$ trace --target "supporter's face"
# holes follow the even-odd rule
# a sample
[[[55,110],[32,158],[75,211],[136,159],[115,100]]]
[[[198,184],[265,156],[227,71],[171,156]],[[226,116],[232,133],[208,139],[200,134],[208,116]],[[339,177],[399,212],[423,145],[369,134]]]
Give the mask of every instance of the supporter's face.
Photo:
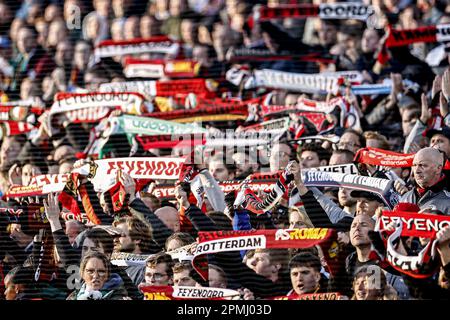
[[[139,21],[137,18],[133,17],[132,18],[128,18],[125,24],[124,29],[124,38],[127,40],[129,40],[140,37],[139,36]]]
[[[194,26],[192,22],[188,20],[184,20],[186,21],[182,21],[181,26],[181,34],[182,40],[186,43],[191,43],[195,42],[193,30],[194,32]]]
[[[65,42],[64,42],[57,46],[57,50],[55,55],[55,59],[58,63],[61,66],[65,65],[67,66],[71,64],[73,56],[73,48],[69,43]]]
[[[271,263],[270,259],[270,255],[267,253],[256,252],[254,256],[255,271],[256,273],[265,277],[268,278],[278,271],[276,267]]]
[[[357,198],[356,207],[356,215],[361,215],[359,214],[367,215],[370,217],[374,215],[377,208],[383,205],[378,202],[379,201],[373,200],[369,200],[365,198],[361,197],[362,198]]]
[[[183,270],[182,272],[174,273],[173,278],[174,286],[194,286],[196,285],[196,281],[189,275],[189,270]]]
[[[6,276],[5,279],[5,288],[4,295],[6,300],[15,300],[17,295],[16,290],[17,290],[17,286],[12,283],[11,278],[10,276]]]
[[[209,170],[211,174],[216,180],[220,181],[231,180],[233,176],[228,170],[226,166],[223,162],[218,160],[219,161],[211,161],[209,164]]]
[[[154,268],[149,267],[147,266],[145,270],[145,282],[150,285],[156,286],[160,286],[169,285],[171,280],[169,276],[166,271],[167,269],[167,264],[165,263],[158,263],[160,264],[156,264]]]
[[[181,242],[180,241],[176,239],[173,239],[169,241],[167,245],[166,251],[169,252],[173,250],[177,249],[183,246]]]
[[[27,79],[22,82],[20,88],[20,98],[24,100],[28,99],[30,96],[32,88],[32,81],[31,81]]]
[[[327,46],[335,44],[337,41],[337,30],[334,26],[321,22],[320,25],[318,32],[319,34],[319,41],[321,45]]]
[[[169,7],[170,5],[169,9],[170,15],[175,16],[179,16],[184,10],[184,4],[183,0],[170,0]]]
[[[36,40],[33,36],[33,34],[27,29],[23,28],[19,30],[17,40],[17,47],[20,53],[24,54],[28,54],[29,53],[35,48],[36,44]]]
[[[294,211],[290,213],[289,218],[289,228],[292,229],[297,229],[308,228],[307,224],[303,221],[302,217],[298,212]]]
[[[330,158],[329,163],[330,167],[331,165],[335,165],[348,164],[352,162],[352,160],[347,159],[347,156],[343,154],[341,154],[333,153]]]
[[[17,18],[15,19],[14,19],[11,25],[10,33],[10,37],[12,41],[17,41],[18,39],[18,33],[21,27],[25,25],[24,24],[22,20]]]
[[[123,17],[124,15],[124,0],[112,0],[112,7],[115,17]]]
[[[301,154],[300,159],[302,168],[314,168],[320,166],[320,161],[319,157],[317,153],[313,151],[303,151]]]
[[[443,135],[439,134],[434,134],[430,142],[430,147],[432,147],[442,151],[448,156],[446,157],[450,156],[450,140]]]
[[[422,188],[426,188],[434,185],[439,178],[441,174],[442,170],[442,165],[437,164],[434,159],[429,159],[425,153],[419,153],[414,157],[412,169],[416,183]]]
[[[239,176],[253,172],[257,169],[257,165],[253,163],[250,163],[250,160],[248,156],[242,153],[236,153],[233,158],[235,162],[236,170],[236,175]]]
[[[378,47],[379,41],[380,39],[376,31],[371,29],[366,29],[363,34],[361,41],[361,50],[365,53],[371,53],[376,51]]]
[[[157,29],[157,27],[154,21],[148,16],[143,16],[140,21],[140,32],[142,37],[144,38],[148,38],[154,36],[158,34]]]
[[[370,239],[368,235],[368,232],[374,229],[374,223],[371,217],[367,215],[356,215],[351,225],[350,234],[350,238],[351,244],[355,247],[361,246],[365,246],[370,244]]]
[[[135,250],[136,246],[136,245],[129,235],[129,231],[128,227],[126,223],[122,223],[115,226],[119,229],[120,229],[121,233],[120,237],[118,237],[114,238],[114,250],[120,252],[126,252],[131,253]]]
[[[353,285],[353,289],[355,294],[356,300],[366,300],[367,294],[366,285],[367,281],[365,275],[359,275],[355,280]]]
[[[66,38],[66,34],[63,23],[58,22],[54,22],[50,24],[48,36],[48,44],[49,46],[54,48],[62,41]]]
[[[350,207],[356,204],[356,199],[352,197],[351,198],[350,192],[351,194],[351,190],[344,188],[339,188],[338,195],[339,204],[343,207],[347,206]]]
[[[100,29],[100,23],[97,17],[95,16],[90,16],[89,20],[86,23],[86,35],[89,40],[93,40],[96,39],[99,33]]]
[[[284,144],[278,144],[274,145],[270,153],[269,164],[270,162],[270,170],[273,171],[277,171],[285,168],[289,162],[291,152],[289,146],[288,146]]]
[[[60,174],[70,173],[72,171],[73,167],[73,163],[71,162],[65,161],[67,162],[63,162],[59,167],[58,172]]]
[[[30,182],[33,176],[35,176],[41,174],[39,167],[31,165],[32,164],[27,164],[22,167],[22,184],[24,185],[28,185]]]
[[[156,0],[156,5],[157,11],[162,12],[167,11],[168,7],[168,2],[170,1],[166,0]]]
[[[419,119],[420,115],[420,111],[417,109],[412,109],[410,110],[406,110],[401,114],[402,120],[402,124],[403,136],[406,137],[409,135],[417,120]]]
[[[319,284],[320,278],[320,273],[313,268],[305,266],[298,266],[300,267],[295,267],[290,270],[291,283],[294,290],[298,295],[302,294],[313,293],[317,288]]]
[[[111,28],[111,35],[112,39],[116,41],[123,40],[124,38],[123,34],[122,25],[120,22],[116,21],[112,23]]]
[[[85,69],[89,61],[89,59],[91,52],[89,46],[85,44],[78,44],[75,49],[74,56],[74,62],[77,68],[81,70]]]
[[[367,139],[366,142],[366,146],[368,147],[377,148],[381,148],[381,144],[382,145],[380,140],[376,139]]]
[[[360,147],[361,149],[361,145],[359,141],[359,137],[356,135],[350,132],[345,132],[341,137],[339,141],[338,146],[339,149],[343,149],[351,151],[355,153]]]
[[[86,284],[86,287],[91,290],[100,290],[108,279],[107,267],[104,265],[103,261],[97,258],[91,258],[87,263],[82,275],[82,277]]]
[[[75,240],[79,233],[79,229],[77,225],[74,223],[66,222],[66,226],[65,231],[66,235],[68,236],[69,242],[71,245],[75,242]]]
[[[87,238],[85,238],[83,243],[82,246],[82,257],[83,257],[90,251],[98,251],[102,253],[105,253],[103,247],[100,245],[96,245],[91,239]]]
[[[14,141],[14,140],[6,138],[5,140],[4,138],[2,145],[0,149],[0,159],[2,164],[4,164],[17,158],[21,150],[21,147],[19,143]]]
[[[193,60],[198,62],[205,66],[209,66],[210,64],[209,58],[208,51],[205,47],[195,47],[192,54],[193,54]]]
[[[105,17],[107,17],[108,16],[111,4],[110,0],[95,0],[93,3],[95,10],[101,15]]]
[[[155,211],[155,213],[158,217],[167,227],[175,232],[179,232],[180,230],[180,220],[178,211],[175,208],[167,206],[159,209]]]
[[[217,288],[221,288],[225,289],[227,286],[226,279],[223,278],[221,274],[214,269],[210,268],[209,269],[208,279],[209,283],[209,287]]]

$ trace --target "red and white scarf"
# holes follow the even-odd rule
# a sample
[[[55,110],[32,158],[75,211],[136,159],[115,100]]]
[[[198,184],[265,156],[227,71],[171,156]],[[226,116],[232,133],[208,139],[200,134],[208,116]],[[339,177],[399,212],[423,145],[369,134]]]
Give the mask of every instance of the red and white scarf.
[[[200,63],[192,60],[175,60],[171,61],[157,60],[147,60],[143,59],[127,58],[125,61],[124,73],[127,78],[133,78],[137,77],[144,78],[159,78],[163,77],[176,78],[193,78],[197,76],[200,68]]]

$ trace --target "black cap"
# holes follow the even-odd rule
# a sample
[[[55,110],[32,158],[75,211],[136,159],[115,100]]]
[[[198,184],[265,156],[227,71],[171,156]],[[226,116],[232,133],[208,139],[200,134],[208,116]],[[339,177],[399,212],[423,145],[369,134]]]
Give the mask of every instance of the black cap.
[[[350,231],[352,222],[353,222],[353,217],[347,216],[341,219],[336,223],[335,223],[333,227],[336,231],[341,232],[346,232]]]
[[[384,203],[384,202],[380,197],[380,196],[374,193],[362,190],[354,190],[349,194],[354,198],[365,198],[370,201],[375,200],[379,202]]]
[[[450,140],[450,128],[446,126],[444,126],[438,129],[433,129],[427,130],[426,135],[430,140],[435,134],[440,134],[444,136],[445,137]]]

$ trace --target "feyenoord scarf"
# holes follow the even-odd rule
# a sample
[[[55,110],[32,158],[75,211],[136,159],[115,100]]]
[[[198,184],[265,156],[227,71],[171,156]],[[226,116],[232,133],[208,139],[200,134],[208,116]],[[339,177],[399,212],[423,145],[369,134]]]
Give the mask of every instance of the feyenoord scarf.
[[[262,214],[270,210],[277,205],[277,204],[283,196],[288,190],[288,185],[292,180],[292,176],[290,173],[290,169],[292,165],[292,162],[286,166],[270,194],[262,201],[251,189],[247,187],[247,180],[242,183],[241,189],[238,193],[235,200],[234,205],[235,209],[242,205],[248,210],[256,214]]]
[[[16,106],[10,106],[0,105],[0,121],[26,121],[28,117],[29,116],[33,114],[36,115],[40,115],[44,112],[43,108],[34,107]]]
[[[386,248],[386,259],[390,265],[399,271],[415,278],[421,279],[431,277],[435,272],[439,264],[436,258],[436,248],[437,241],[435,238],[437,232],[450,225],[450,218],[447,216],[441,216],[423,213],[416,213],[396,211],[395,212],[383,211],[382,216],[378,218],[374,231],[380,232],[382,238]],[[427,245],[419,252],[417,256],[405,256],[396,250],[398,242],[402,236],[409,237],[421,237],[430,239]],[[386,232],[386,226],[392,222],[396,223],[394,232]]]
[[[321,19],[352,19],[366,21],[374,12],[373,8],[362,3],[356,2],[339,2],[335,3],[322,3],[318,5],[310,4],[291,4],[272,6],[274,7],[260,6],[256,7],[254,11],[253,18],[256,21],[264,21],[273,19],[288,18],[297,18],[318,17]]]
[[[403,46],[415,43],[424,42],[445,42],[450,41],[450,24],[438,24],[440,25],[421,27],[414,29],[407,29],[401,30],[389,29],[389,35],[386,41],[386,47],[392,47]]]
[[[146,53],[158,53],[176,55],[179,49],[179,44],[173,41],[169,38],[165,36],[160,36],[147,39],[119,40],[121,41],[106,40],[99,43],[94,50],[94,55],[96,59],[108,57],[137,54]]]
[[[112,264],[118,266],[122,267],[133,266],[145,266],[147,260],[154,255],[143,255],[121,252],[113,252],[110,259]]]
[[[69,178],[70,174],[47,174],[45,175],[38,175],[33,177],[30,182],[28,186],[19,186],[15,185],[10,187],[10,188],[6,194],[6,196],[11,198],[18,197],[22,197],[40,195],[47,194],[53,192],[58,192],[62,191]]]
[[[267,69],[255,70],[252,75],[245,81],[244,88],[248,90],[249,89],[264,87],[276,89],[280,89],[298,92],[313,93],[322,93],[320,92],[337,94],[340,86],[346,78],[350,79],[358,77],[359,72],[353,72],[347,71],[342,73],[338,72],[332,73],[306,74],[285,72]]]
[[[261,191],[268,192],[272,191],[275,186],[276,180],[271,180],[269,181],[252,181],[247,183],[246,185],[251,191],[256,192]],[[152,194],[161,199],[166,199],[170,200],[175,198],[174,190],[175,192],[175,187],[167,185],[168,186],[158,186],[153,190]],[[235,181],[224,181],[218,183],[221,190],[225,193],[227,193],[240,190],[241,186],[241,182]]]
[[[317,171],[308,171],[306,172],[302,172],[302,178],[305,186],[318,187],[343,187],[351,189],[362,190],[378,194],[389,207],[392,208],[398,203],[399,195],[392,189],[393,181],[386,179],[364,176],[359,175]]]
[[[6,121],[2,121],[4,122],[0,122],[0,126],[2,137],[7,136],[11,136],[24,134],[29,132],[37,128],[31,124],[26,122]]]
[[[208,279],[208,272],[207,265],[201,262],[204,255],[222,252],[249,250],[265,248],[272,249],[301,248],[308,248],[316,245],[320,245],[324,254],[324,257],[332,274],[337,270],[338,252],[338,246],[336,240],[336,234],[334,230],[322,228],[307,228],[303,229],[274,229],[243,231],[234,231],[198,232],[198,243],[195,249],[194,254],[193,266],[205,281]]]
[[[341,296],[340,293],[336,292],[330,292],[326,293],[321,293],[303,294],[299,295],[297,294],[293,294],[284,296],[280,296],[272,298],[271,300],[340,300]]]
[[[145,99],[141,94],[132,92],[113,93],[111,92],[95,92],[91,93],[60,93],[55,96],[55,101],[51,107],[48,119],[50,128],[52,128],[52,118],[55,114],[64,113],[70,122],[74,123],[85,122],[97,122],[108,116],[113,109],[119,109],[126,113],[133,114],[140,114],[145,112],[144,103]]]
[[[230,48],[230,62],[235,63],[244,62],[246,63],[256,61],[294,61],[313,62],[327,64],[331,64],[336,62],[336,57],[330,54],[318,53],[293,54],[290,52],[282,52],[275,54],[268,49],[244,48]],[[238,85],[233,81],[228,80],[233,84]]]
[[[153,135],[175,135],[173,139],[177,139],[177,135],[181,136],[183,134],[198,134],[201,138],[202,134],[206,134],[207,130],[195,124],[183,124],[172,121],[163,120],[155,118],[126,115],[123,115],[119,117],[111,119],[111,121],[117,121],[121,129],[128,134],[137,134],[150,136]]]
[[[381,149],[369,147],[358,149],[354,159],[354,162],[362,163],[370,165],[378,166],[397,167],[412,167],[413,161],[415,154],[404,154]],[[445,165],[444,169],[450,169],[450,164],[448,160]]]
[[[139,92],[149,99],[153,97],[170,97],[179,94],[187,94],[192,93],[201,97],[208,98],[212,98],[216,96],[215,90],[216,85],[213,80],[205,79],[180,79],[174,80],[157,81],[153,80],[143,81],[135,81],[119,82],[105,83],[100,85],[100,92]]]
[[[174,287],[170,286],[152,286],[144,284],[139,285],[139,289],[144,295],[144,300],[184,300],[188,299],[205,300],[222,300],[239,299],[240,295],[238,291],[227,289],[207,287],[200,287],[178,286]]]
[[[175,60],[171,61],[157,60],[148,60],[131,58],[127,58],[125,61],[124,73],[127,78],[154,78],[158,79],[162,77],[177,78],[193,78],[197,76],[200,68],[200,63],[190,60]]]

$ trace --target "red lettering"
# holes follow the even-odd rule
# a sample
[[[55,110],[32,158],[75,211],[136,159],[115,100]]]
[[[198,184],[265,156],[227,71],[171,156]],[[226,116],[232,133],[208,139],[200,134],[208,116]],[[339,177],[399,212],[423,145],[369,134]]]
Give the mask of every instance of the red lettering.
[[[157,175],[161,175],[164,171],[165,167],[165,163],[162,161],[158,161],[157,165],[157,169],[155,173]]]
[[[143,161],[136,161],[137,171],[136,170],[136,175],[141,175],[142,173],[143,168],[144,170]]]
[[[125,162],[121,161],[117,161],[116,164],[119,169],[124,170],[125,170],[123,166],[123,163]]]
[[[107,173],[108,175],[111,174],[112,170],[116,169],[115,168],[115,162],[113,161],[109,162],[108,161],[109,168],[107,169]]]
[[[149,175],[153,174],[153,172],[155,169],[154,162],[152,161],[148,161],[145,163],[146,171],[145,170],[144,175]]]
[[[176,164],[173,162],[169,162],[167,165],[168,168],[166,170],[167,175],[171,176],[176,168]]]
[[[134,162],[132,161],[127,162],[129,161],[125,162],[125,164],[128,170],[128,172],[131,176],[132,171],[133,173],[134,166]]]

